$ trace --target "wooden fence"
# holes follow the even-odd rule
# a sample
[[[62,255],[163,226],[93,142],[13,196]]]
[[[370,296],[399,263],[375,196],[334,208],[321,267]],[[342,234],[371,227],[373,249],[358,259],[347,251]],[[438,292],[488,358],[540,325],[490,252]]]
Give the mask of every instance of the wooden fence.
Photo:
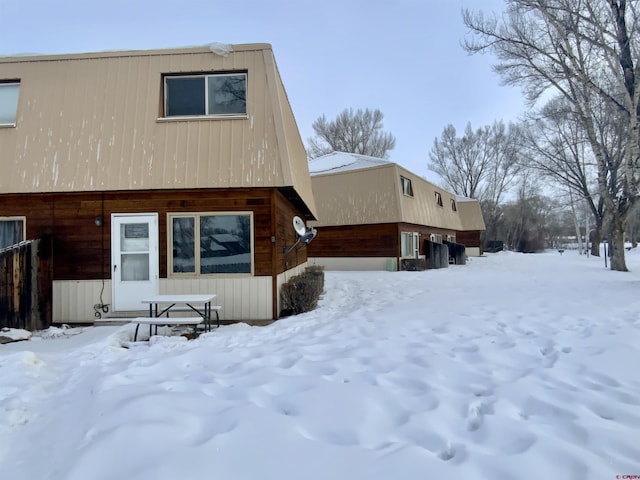
[[[449,264],[449,250],[447,245],[440,243],[425,240],[424,247],[426,262],[427,269],[447,268]]]
[[[52,317],[52,289],[53,269],[52,238],[47,236],[42,238],[28,241],[0,250],[0,327],[19,328],[31,331],[46,329],[51,325]]]
[[[465,245],[459,243],[451,242],[445,242],[449,250],[449,263],[459,265],[466,265],[466,250]]]

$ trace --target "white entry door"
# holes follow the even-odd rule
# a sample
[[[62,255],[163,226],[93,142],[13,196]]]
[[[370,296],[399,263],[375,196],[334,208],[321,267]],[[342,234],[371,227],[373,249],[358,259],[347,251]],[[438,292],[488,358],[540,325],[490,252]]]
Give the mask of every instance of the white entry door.
[[[114,311],[143,310],[148,307],[140,302],[144,298],[158,294],[158,219],[157,214],[113,214],[111,219],[112,257],[111,273],[112,279],[112,302]]]

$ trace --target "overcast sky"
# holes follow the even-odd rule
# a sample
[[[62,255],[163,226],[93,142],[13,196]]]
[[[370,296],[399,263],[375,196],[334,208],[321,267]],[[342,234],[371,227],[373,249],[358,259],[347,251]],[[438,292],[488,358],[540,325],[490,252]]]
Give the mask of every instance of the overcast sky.
[[[461,132],[469,121],[475,127],[490,124],[495,120],[515,121],[524,109],[521,92],[513,88],[501,86],[499,77],[490,70],[494,60],[490,55],[468,56],[460,45],[466,33],[461,17],[461,8],[499,12],[503,10],[503,0],[312,0],[173,0],[0,0],[0,55],[27,53],[70,53],[122,49],[148,49],[224,43],[271,43],[304,142],[313,134],[312,122],[323,113],[331,120],[346,107],[379,109],[384,113],[384,129],[396,136],[396,148],[390,152],[390,159],[415,173],[437,181],[427,169],[428,151],[447,124],[452,124]]]

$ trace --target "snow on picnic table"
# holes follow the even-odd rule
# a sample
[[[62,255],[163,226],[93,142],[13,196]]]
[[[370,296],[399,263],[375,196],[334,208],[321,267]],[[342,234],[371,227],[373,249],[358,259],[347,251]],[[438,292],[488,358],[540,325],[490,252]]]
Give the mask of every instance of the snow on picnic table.
[[[630,274],[604,270],[603,259],[554,252],[536,255],[502,253],[474,259],[467,265],[423,272],[326,272],[326,291],[317,310],[263,327],[227,326],[189,342],[179,337],[153,337],[150,342],[131,343],[132,327],[92,327],[70,337],[0,345],[0,477],[13,480],[202,479],[492,479],[613,479],[640,473],[640,255],[629,253]]]

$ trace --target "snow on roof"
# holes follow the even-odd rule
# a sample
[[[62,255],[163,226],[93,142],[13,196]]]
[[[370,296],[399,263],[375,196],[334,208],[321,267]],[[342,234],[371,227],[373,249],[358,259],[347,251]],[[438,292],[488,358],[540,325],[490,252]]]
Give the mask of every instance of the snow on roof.
[[[330,173],[335,173],[376,167],[382,165],[392,164],[393,162],[380,158],[357,154],[341,152],[332,152],[332,153],[313,159],[309,161],[309,171],[311,176]]]
[[[212,52],[213,53],[225,57],[230,53],[234,50],[233,49],[232,45],[218,42],[214,42],[210,44],[209,43],[209,48]]]
[[[461,202],[476,202],[479,200],[460,195],[456,195],[456,201],[460,203]]]

